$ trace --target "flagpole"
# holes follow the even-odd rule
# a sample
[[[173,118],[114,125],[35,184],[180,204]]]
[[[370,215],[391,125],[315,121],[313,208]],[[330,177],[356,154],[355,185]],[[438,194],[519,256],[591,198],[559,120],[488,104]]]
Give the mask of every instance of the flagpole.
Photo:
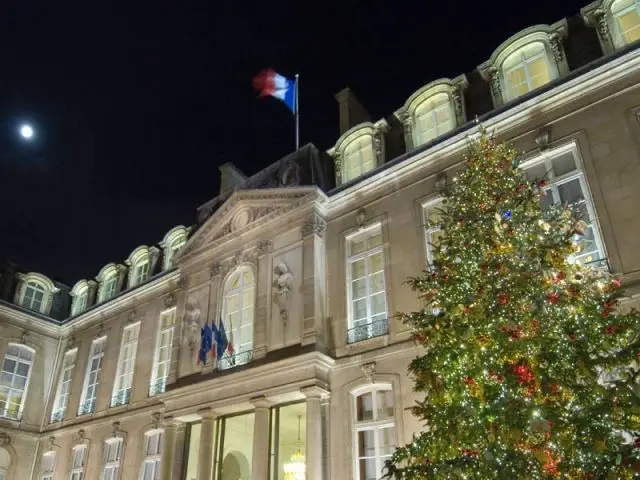
[[[299,74],[296,74],[295,77],[295,142],[296,152],[299,148]]]

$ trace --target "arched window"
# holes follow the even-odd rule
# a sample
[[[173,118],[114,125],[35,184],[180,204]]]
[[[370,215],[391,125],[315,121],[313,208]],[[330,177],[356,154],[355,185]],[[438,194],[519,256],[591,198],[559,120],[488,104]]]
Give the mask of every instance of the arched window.
[[[9,470],[11,466],[11,456],[9,452],[4,448],[0,447],[0,480],[8,480]]]
[[[140,246],[133,251],[126,262],[130,269],[129,274],[129,287],[134,287],[143,283],[148,279],[151,270],[150,265],[150,252],[148,247],[144,246]]]
[[[617,34],[618,42],[621,46],[632,43],[640,39],[640,0],[616,0],[611,5],[611,14],[613,18],[614,25],[613,26]]]
[[[354,456],[354,478],[364,480],[381,478],[385,461],[390,458],[395,449],[396,443],[395,405],[392,387],[390,384],[374,384],[352,392],[352,409],[355,440],[354,445],[355,449]]]
[[[550,82],[555,77],[553,68],[550,63],[545,44],[541,42],[532,42],[517,50],[506,58],[502,64],[502,72],[506,96],[506,100],[512,100],[521,96]]]
[[[116,271],[105,276],[103,283],[101,299],[103,301],[113,298],[115,296],[117,287],[117,276]]]
[[[414,146],[418,146],[427,143],[441,135],[451,130],[455,127],[455,116],[449,95],[445,93],[439,93],[428,98],[417,106],[414,113]]]
[[[224,288],[223,320],[229,343],[232,347],[234,355],[234,362],[230,366],[246,363],[251,360],[251,355],[253,348],[253,333],[255,290],[255,280],[252,270],[247,267],[240,267],[227,278]],[[223,362],[221,366],[225,367]]]
[[[78,289],[77,293],[74,293],[72,309],[72,315],[74,316],[78,315],[82,313],[86,310],[88,301],[88,287],[83,287]]]
[[[23,345],[9,343],[7,349],[0,374],[0,416],[14,420],[21,420],[35,355],[35,351]]]
[[[47,292],[44,286],[38,282],[34,281],[28,281],[24,288],[24,292],[21,305],[28,309],[40,312],[43,310],[45,304],[46,298],[45,296]]]
[[[351,141],[344,149],[343,159],[343,170],[342,177],[344,183],[357,178],[374,169],[376,165],[376,159],[373,144],[373,137],[370,135],[363,135]]]

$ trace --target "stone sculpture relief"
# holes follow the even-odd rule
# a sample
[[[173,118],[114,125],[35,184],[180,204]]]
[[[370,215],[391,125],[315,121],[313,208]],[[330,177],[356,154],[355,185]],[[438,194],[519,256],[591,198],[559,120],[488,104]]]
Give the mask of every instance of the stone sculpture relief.
[[[196,300],[190,299],[187,303],[185,311],[185,321],[187,333],[187,341],[191,352],[194,352],[198,345],[198,341],[200,330],[200,321],[201,311],[198,303]]]
[[[274,301],[278,306],[281,320],[286,323],[288,319],[288,314],[291,294],[292,292],[293,276],[288,267],[284,262],[281,262],[274,267],[273,296]]]

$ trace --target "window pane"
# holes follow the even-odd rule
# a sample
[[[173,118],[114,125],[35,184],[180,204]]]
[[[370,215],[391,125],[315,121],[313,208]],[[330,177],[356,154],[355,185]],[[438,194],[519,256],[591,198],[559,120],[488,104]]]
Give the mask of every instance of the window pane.
[[[393,418],[394,414],[394,405],[393,390],[378,390],[376,393],[376,410],[377,420],[388,418]]]
[[[373,420],[373,394],[370,392],[368,392],[363,394],[356,397],[356,410],[357,414],[356,417],[358,422],[362,421],[366,421]]]
[[[396,445],[395,434],[395,427],[390,427],[386,428],[383,428],[378,431],[378,435],[380,448],[380,454],[386,456],[391,455],[395,449]]]
[[[278,453],[277,480],[287,480],[291,478],[300,478],[297,474],[305,478],[302,470],[306,470],[304,463],[304,459],[306,454],[305,444],[306,438],[306,403],[297,403],[279,408],[279,424],[278,433],[279,437],[276,441],[278,446]],[[272,412],[275,418],[275,408]]]
[[[584,198],[579,178],[574,178],[576,179],[558,185],[558,190],[560,197],[560,199],[563,204],[568,203],[570,206],[585,199]]]
[[[226,418],[224,420],[223,457],[221,468],[227,474],[232,473],[228,478],[250,478],[253,453],[254,413]]]
[[[375,430],[365,430],[358,432],[358,457],[375,457]]]
[[[553,159],[552,163],[555,176],[559,177],[566,174],[576,170],[576,166],[573,154],[571,151],[566,153],[558,156]]]

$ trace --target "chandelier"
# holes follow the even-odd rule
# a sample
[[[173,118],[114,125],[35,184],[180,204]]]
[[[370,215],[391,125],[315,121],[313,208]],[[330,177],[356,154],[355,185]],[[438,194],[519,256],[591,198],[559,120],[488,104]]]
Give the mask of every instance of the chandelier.
[[[285,480],[305,480],[306,476],[306,467],[305,456],[302,449],[298,448],[291,457],[289,462],[284,465]],[[298,415],[298,437],[297,444],[299,448],[302,444],[300,436],[301,415]]]

